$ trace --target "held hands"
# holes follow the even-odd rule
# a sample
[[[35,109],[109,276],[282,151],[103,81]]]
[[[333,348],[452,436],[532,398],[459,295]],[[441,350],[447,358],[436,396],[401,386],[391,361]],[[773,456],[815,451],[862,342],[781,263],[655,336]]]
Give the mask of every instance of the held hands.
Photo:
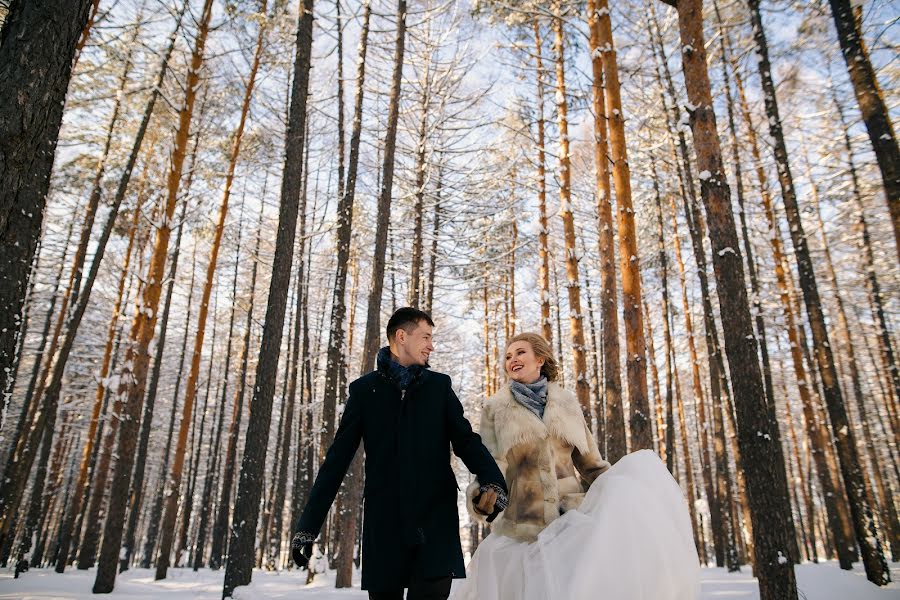
[[[312,549],[314,537],[307,533],[303,532],[297,532],[292,539],[291,547],[292,557],[296,565],[300,568],[306,567],[312,554]]]
[[[492,514],[498,497],[496,492],[490,489],[489,489],[473,497],[473,503],[475,510],[484,515],[488,516]]]
[[[508,498],[505,490],[495,484],[485,484],[480,487],[479,492],[472,500],[474,510],[479,513],[487,516],[487,522],[490,523],[494,521],[500,513],[508,507]]]

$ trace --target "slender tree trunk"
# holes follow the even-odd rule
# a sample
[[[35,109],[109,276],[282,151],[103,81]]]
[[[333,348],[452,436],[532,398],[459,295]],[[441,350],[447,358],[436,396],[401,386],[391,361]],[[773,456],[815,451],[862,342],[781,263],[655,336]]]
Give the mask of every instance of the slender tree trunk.
[[[224,470],[214,528],[212,534],[212,545],[209,565],[212,570],[220,569],[226,549],[227,534],[231,503],[231,493],[234,477],[239,432],[243,409],[243,403],[248,367],[254,305],[262,228],[264,203],[261,201],[255,247],[251,269],[249,296],[240,361],[239,374],[232,404],[232,415],[227,436],[228,440],[225,456]],[[265,197],[265,188],[261,198]]]
[[[163,453],[163,463],[159,472],[158,489],[153,507],[150,514],[150,522],[156,524],[161,520],[167,482],[167,476],[174,430],[174,426],[178,409],[178,395],[181,385],[191,321],[196,268],[196,243],[192,250],[191,273],[187,303],[187,310],[181,347],[179,355],[179,366],[175,381],[174,391],[165,447]],[[149,528],[144,546],[141,568],[149,568],[154,557],[158,538],[159,526]]]
[[[536,92],[538,141],[538,189],[539,211],[539,256],[540,260],[539,275],[541,310],[541,326],[542,336],[550,343],[553,337],[550,313],[549,248],[549,226],[546,201],[546,170],[545,145],[544,89],[542,55],[542,43],[539,18],[535,18],[532,23],[534,32],[535,44],[536,76]]]
[[[589,0],[588,11],[592,65],[592,104],[594,115],[594,154],[596,177],[596,192],[598,216],[598,246],[601,279],[600,306],[602,328],[603,370],[603,396],[605,400],[605,414],[603,435],[600,439],[606,446],[606,458],[613,463],[626,454],[626,445],[620,364],[617,286],[615,259],[615,236],[612,215],[611,183],[609,167],[608,140],[603,65],[599,50],[601,44],[599,20],[596,0]]]
[[[862,5],[848,0],[829,0],[838,38],[863,119],[880,169],[893,229],[897,254],[900,259],[900,151],[889,113],[864,41],[861,28]]]
[[[365,339],[363,346],[363,357],[360,372],[365,373],[373,368],[378,350],[381,331],[380,322],[381,300],[385,265],[384,261],[387,247],[387,235],[390,218],[396,139],[405,45],[407,6],[406,0],[397,0],[397,30],[394,54],[394,62],[388,112],[388,125],[386,133],[382,169],[382,177],[376,221],[376,233],[373,257],[373,266],[367,312],[367,321]]]
[[[357,82],[347,184],[338,208],[340,222],[337,238],[337,260],[326,369],[325,406],[327,446],[333,438],[335,425],[335,407],[339,396],[344,396],[347,376],[344,342],[344,321],[346,317],[346,281],[351,252],[353,207],[355,202],[355,190],[359,159],[365,77],[365,68],[371,7],[369,0],[364,3],[363,21],[357,63]],[[342,488],[339,503],[342,510],[339,514],[341,535],[338,542],[336,588],[352,587],[353,551],[358,526],[357,509],[361,501],[362,489],[362,473],[361,456],[357,455],[351,466],[350,477]]]
[[[806,175],[809,182],[815,211],[817,229],[822,242],[824,261],[836,304],[838,320],[838,331],[842,349],[846,356],[845,361],[849,369],[854,398],[863,432],[863,447],[870,461],[879,501],[882,526],[885,530],[885,537],[890,545],[893,561],[900,557],[900,523],[895,504],[888,488],[885,484],[881,468],[881,463],[875,452],[877,442],[871,432],[856,352],[851,336],[845,308],[824,227],[819,201],[818,187],[812,178],[810,167],[807,161],[806,166]]]
[[[584,325],[581,304],[576,237],[572,204],[571,163],[568,134],[568,104],[566,96],[565,68],[564,33],[560,2],[554,4],[555,16],[554,20],[557,88],[557,110],[560,141],[559,169],[560,173],[560,213],[563,221],[566,258],[567,291],[570,317],[570,333],[573,347],[572,351],[576,394],[586,420],[590,422],[592,413],[585,355]]]
[[[608,121],[613,180],[616,193],[619,253],[623,300],[622,314],[626,338],[626,369],[630,409],[631,450],[652,448],[651,429],[651,418],[647,394],[645,343],[643,336],[643,321],[638,248],[631,194],[630,170],[627,157],[624,120],[616,55],[607,0],[595,0],[597,8],[596,17],[598,36],[606,89],[606,117]]]
[[[253,93],[255,80],[263,52],[266,26],[263,22],[259,28],[255,52],[245,90],[239,122],[232,139],[232,146],[218,218],[212,241],[209,260],[198,315],[197,329],[191,363],[186,386],[182,420],[178,435],[172,471],[169,477],[169,490],[176,490],[180,487],[188,429],[190,422],[189,418],[197,392],[201,356],[204,340],[209,301],[214,281],[219,251],[227,217],[232,186],[236,167],[240,154],[242,139]],[[166,500],[164,516],[161,525],[160,554],[154,579],[162,579],[166,576],[174,533],[174,528],[179,502],[179,493],[169,493]],[[262,0],[259,14],[266,15],[267,1]]]
[[[100,410],[104,403],[104,397],[110,392],[110,388],[117,387],[116,379],[109,376],[111,359],[119,328],[118,322],[125,295],[133,247],[140,222],[143,200],[143,189],[140,190],[134,211],[123,265],[119,280],[117,297],[108,329],[107,339],[95,396],[94,409],[88,431],[88,438],[82,454],[82,464],[75,490],[76,496],[72,514],[77,514],[80,509],[78,500],[87,483],[87,470],[95,441],[99,443],[100,439],[97,426],[101,417]],[[102,447],[99,457],[99,462],[93,472],[90,485],[91,497],[86,518],[88,526],[85,535],[81,539],[78,560],[78,568],[84,570],[93,567],[99,540],[102,502],[105,496],[115,436],[121,416],[121,402],[114,401],[113,408],[107,415]],[[146,169],[141,183],[143,188]],[[143,248],[138,247],[138,253],[143,252]]]
[[[793,566],[788,558],[787,524],[790,519],[790,505],[785,506],[781,494],[771,494],[771,489],[778,489],[780,467],[776,464],[777,454],[773,447],[762,378],[756,351],[756,344],[744,282],[742,263],[728,189],[722,166],[722,158],[711,95],[703,30],[702,6],[700,0],[676,0],[682,50],[682,61],[688,98],[694,108],[690,116],[698,167],[701,171],[701,191],[708,218],[710,239],[721,313],[730,316],[723,331],[740,426],[738,436],[746,470],[748,498],[754,525],[755,574],[760,584],[761,600],[796,600],[797,592]]]
[[[424,247],[423,236],[424,207],[427,164],[428,127],[431,87],[431,58],[430,53],[426,58],[419,109],[421,113],[417,133],[415,176],[415,200],[413,210],[414,218],[410,281],[409,286],[409,305],[418,308],[422,292],[422,278]],[[430,21],[426,21],[426,29],[428,25]]]
[[[172,153],[171,166],[167,176],[167,189],[161,225],[157,230],[152,257],[149,263],[142,297],[138,303],[124,363],[126,365],[118,392],[124,404],[123,420],[120,424],[116,454],[119,458],[114,471],[96,578],[93,589],[94,593],[112,592],[117,572],[129,488],[150,356],[148,348],[154,334],[174,212],[179,190],[196,95],[212,11],[212,0],[205,0],[194,49],[191,58],[184,103],[179,113],[179,124]]]
[[[683,315],[685,323],[692,377],[692,386],[697,416],[697,435],[699,443],[701,468],[705,491],[710,512],[710,526],[717,566],[723,567],[725,563],[726,546],[733,544],[733,538],[727,538],[722,513],[722,502],[717,498],[712,478],[712,465],[706,413],[706,398],[701,378],[700,367],[691,309],[687,294],[686,269],[682,255],[675,196],[670,194],[670,205],[672,210],[673,244],[680,282]],[[677,138],[681,161],[675,152],[675,136],[672,129],[673,123],[678,123],[680,118],[658,22],[654,10],[653,15],[654,29],[648,26],[651,36],[657,43],[653,45],[657,81],[660,87],[660,96],[664,109],[671,115],[665,122],[671,149],[672,160],[676,167],[683,207],[696,204],[695,191],[686,140],[683,132],[679,130]],[[701,293],[707,292],[705,253],[697,254],[695,245],[695,257],[698,262],[697,272],[701,285]],[[709,358],[711,389],[715,379],[714,361],[711,355]],[[691,214],[685,207],[684,214],[689,230],[692,222]],[[697,236],[691,231],[691,240],[694,244]],[[707,305],[704,301],[703,306],[705,318]],[[671,99],[671,105],[666,95],[666,89]],[[709,324],[708,320],[704,318],[704,325]]]
[[[248,584],[251,580],[255,538],[258,522],[262,480],[271,419],[272,403],[283,329],[296,228],[299,195],[303,172],[301,157],[306,132],[313,21],[313,0],[304,0],[298,22],[293,80],[285,147],[285,165],[282,186],[277,239],[264,328],[247,432],[248,441],[243,457],[230,542],[222,598],[230,597],[237,586]]]
[[[86,24],[91,0],[47,4],[15,0],[11,4],[0,34],[0,149],[0,254],[5,257],[0,267],[0,341],[0,393],[5,407],[11,393],[11,378],[18,360],[15,352],[34,254],[40,234],[55,152],[77,39]],[[6,532],[8,525],[4,524],[2,531]]]
[[[432,236],[429,263],[427,293],[424,310],[430,314],[433,306],[435,280],[436,278],[438,247],[441,223],[441,199],[443,179],[443,156],[438,161],[438,169],[433,222]]]
[[[746,222],[743,180],[735,115],[734,102],[728,70],[731,55],[730,40],[721,18],[718,3],[713,3],[719,28],[722,72],[726,90],[726,101],[729,129],[732,140],[732,160],[735,173],[736,190],[745,256],[749,274],[755,315],[756,332],[759,340],[763,374],[771,429],[776,441],[775,448],[778,455],[777,463],[785,469],[785,459],[778,422],[764,320],[761,305],[761,293],[757,275],[755,261],[750,242]],[[789,536],[791,543],[791,555],[794,562],[799,563],[800,555],[796,532],[792,530]],[[784,499],[789,505],[791,500],[786,471],[782,477],[786,484],[781,492],[785,495]],[[743,476],[740,470],[736,473],[743,481]]]
[[[154,410],[162,364],[175,281],[184,228],[185,215],[188,203],[183,203],[178,222],[178,231],[168,273],[168,286],[160,326],[160,332],[142,417],[140,435],[129,497],[128,520],[122,556],[120,560],[120,573],[129,568],[134,550],[138,516],[140,515],[143,502],[144,477]]]
[[[770,133],[773,140],[777,171],[797,262],[800,282],[814,343],[815,356],[822,380],[824,396],[835,438],[842,473],[848,495],[857,541],[860,548],[868,579],[877,585],[886,585],[890,580],[890,574],[877,536],[866,484],[863,478],[853,433],[850,429],[839,383],[818,291],[816,279],[803,228],[792,177],[768,57],[767,43],[759,9],[759,0],[748,0]]]

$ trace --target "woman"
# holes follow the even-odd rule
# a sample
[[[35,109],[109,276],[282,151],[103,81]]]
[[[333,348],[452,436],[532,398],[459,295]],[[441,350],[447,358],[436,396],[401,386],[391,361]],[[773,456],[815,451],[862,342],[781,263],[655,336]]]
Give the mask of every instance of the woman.
[[[654,453],[646,449],[625,456],[612,467],[601,456],[576,396],[554,383],[560,370],[547,341],[537,334],[525,333],[513,337],[507,347],[504,366],[510,382],[485,402],[481,417],[481,433],[484,443],[504,473],[509,490],[509,506],[492,522],[491,533],[479,546],[468,567],[468,577],[452,596],[459,600],[686,600],[696,598],[699,588],[699,565],[684,497],[680,488]],[[475,519],[485,521],[488,517],[479,511],[478,481],[467,488],[467,507]]]

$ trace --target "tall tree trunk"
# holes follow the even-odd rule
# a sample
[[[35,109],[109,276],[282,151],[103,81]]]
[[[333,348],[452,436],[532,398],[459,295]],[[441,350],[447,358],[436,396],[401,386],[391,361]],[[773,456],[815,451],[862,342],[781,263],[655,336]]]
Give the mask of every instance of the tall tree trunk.
[[[35,251],[40,234],[59,130],[78,37],[87,22],[91,0],[80,0],[51,4],[13,0],[0,34],[0,128],[0,240],[0,255],[5,257],[0,268],[0,342],[0,393],[5,407],[11,393],[11,378],[18,360],[16,355],[17,339]]]
[[[553,339],[550,312],[550,305],[549,226],[546,202],[545,118],[544,113],[544,89],[542,55],[542,43],[539,18],[535,17],[532,24],[534,32],[535,44],[536,76],[536,91],[538,143],[538,189],[539,211],[539,256],[540,260],[539,273],[541,312],[541,327],[542,335],[549,343]]]
[[[646,375],[645,341],[643,337],[643,321],[638,249],[631,190],[630,171],[627,156],[624,121],[616,54],[612,33],[610,14],[607,0],[596,0],[596,22],[605,83],[606,116],[609,128],[609,142],[613,181],[616,193],[617,218],[619,239],[619,254],[623,301],[622,314],[626,338],[626,370],[630,408],[631,450],[652,448],[651,427],[652,419],[649,408]]]
[[[559,168],[560,174],[560,213],[563,221],[566,262],[567,291],[570,317],[570,329],[576,394],[587,422],[591,419],[592,413],[585,355],[584,325],[581,304],[576,237],[572,204],[571,163],[568,133],[568,102],[566,96],[564,36],[564,29],[559,1],[554,4],[555,18],[554,18],[557,91],[557,111],[560,140]],[[648,446],[652,448],[652,440]]]
[[[129,233],[129,239],[119,280],[117,295],[107,333],[107,340],[102,361],[86,443],[82,455],[82,462],[75,490],[76,496],[72,514],[77,514],[80,509],[79,500],[87,483],[87,470],[95,441],[99,443],[98,424],[101,417],[100,410],[111,387],[117,387],[115,379],[109,376],[113,347],[117,339],[119,317],[125,296],[133,247],[141,218],[146,167],[145,167]],[[91,499],[86,517],[88,526],[86,535],[81,539],[78,561],[78,568],[83,570],[93,567],[98,543],[101,506],[105,496],[115,436],[120,418],[121,404],[114,401],[114,408],[105,417],[105,434],[98,464],[92,475],[91,482]],[[142,253],[144,248],[138,247],[138,254]]]
[[[428,122],[431,88],[431,57],[430,52],[425,61],[421,96],[419,106],[421,113],[417,130],[416,158],[415,169],[415,188],[413,213],[414,217],[410,280],[409,285],[409,306],[418,307],[422,296],[422,278],[424,249],[423,232],[426,174],[427,169]],[[426,37],[431,32],[427,30],[431,21],[426,21]]]
[[[721,61],[721,66],[726,93],[726,102],[729,130],[732,140],[732,159],[735,177],[736,189],[744,250],[751,286],[755,316],[756,331],[760,346],[760,354],[771,429],[775,442],[774,446],[778,455],[777,464],[785,469],[785,459],[776,409],[764,320],[761,305],[761,295],[752,248],[749,238],[746,222],[742,169],[735,115],[734,100],[728,70],[731,52],[730,39],[724,26],[717,1],[713,3],[719,30]],[[791,544],[791,557],[794,562],[800,562],[800,554],[796,532],[792,530],[788,533]],[[784,501],[790,504],[791,499],[789,489],[786,484],[781,491],[785,496]],[[737,474],[740,480],[740,487],[744,489],[742,472],[738,470]],[[781,477],[787,483],[787,471]]]
[[[365,5],[357,68],[357,82],[347,184],[338,206],[338,224],[336,244],[337,258],[334,289],[333,293],[325,376],[322,445],[326,448],[330,445],[336,426],[336,408],[339,396],[343,395],[342,383],[346,377],[346,365],[344,355],[344,320],[346,316],[346,282],[352,233],[352,222],[359,157],[365,77],[365,60],[367,49],[369,20],[371,13],[370,2]]]
[[[597,431],[601,446],[606,445],[606,458],[613,463],[627,453],[622,398],[622,390],[620,362],[617,287],[615,260],[615,236],[612,215],[612,204],[608,149],[608,140],[603,65],[599,50],[601,45],[599,19],[596,0],[589,0],[588,11],[592,65],[592,104],[594,115],[594,155],[596,178],[596,193],[598,216],[598,247],[601,279],[600,306],[602,328],[603,372],[603,396],[605,400],[605,415],[603,432]]]
[[[838,38],[863,119],[880,169],[894,234],[896,250],[900,259],[900,151],[889,113],[864,41],[861,28],[862,4],[846,0],[829,0]]]
[[[143,411],[140,434],[129,496],[128,519],[122,555],[120,559],[120,573],[129,568],[134,551],[138,519],[143,503],[144,478],[155,404],[162,367],[162,361],[165,345],[177,269],[184,229],[185,216],[188,203],[183,203],[178,222],[178,231],[167,277],[168,283],[160,325],[160,332]]]
[[[388,114],[388,125],[385,138],[381,186],[377,210],[375,243],[373,257],[373,265],[368,302],[366,332],[363,347],[363,359],[359,369],[362,374],[373,369],[378,350],[381,331],[380,318],[388,227],[390,219],[396,139],[405,45],[407,6],[406,0],[397,0],[397,29],[394,54],[394,60]]]
[[[770,134],[774,143],[774,154],[792,241],[798,266],[800,282],[814,343],[815,356],[822,380],[824,395],[834,435],[844,481],[846,486],[858,544],[860,548],[868,579],[877,585],[886,585],[890,580],[890,574],[877,536],[866,484],[863,479],[853,433],[850,429],[835,366],[812,263],[807,244],[788,160],[787,153],[768,56],[767,43],[759,9],[759,0],[748,0]]]
[[[803,348],[807,347],[805,331],[797,321],[791,298],[793,286],[779,231],[755,128],[751,119],[749,106],[740,75],[735,70],[735,82],[760,188],[760,193],[769,229],[777,283],[788,335],[791,342],[790,351],[805,421],[819,480],[823,493],[829,529],[837,539],[838,557],[843,568],[850,568],[856,553],[852,550],[853,540],[848,538],[850,521],[843,504],[839,499],[841,483],[838,478],[836,465],[830,451],[830,437],[816,416],[814,393],[815,386],[808,376],[804,363]]]
[[[692,384],[696,413],[701,468],[705,491],[710,512],[710,525],[717,567],[724,567],[726,551],[734,544],[733,537],[727,536],[722,514],[723,504],[717,497],[713,486],[712,469],[705,393],[701,379],[700,366],[690,304],[687,296],[686,268],[683,259],[674,194],[669,197],[672,212],[673,242],[680,283],[683,315],[687,337],[692,377]],[[676,155],[673,125],[681,120],[671,75],[656,14],[653,9],[652,27],[648,24],[656,67],[655,72],[664,110],[670,115],[665,122],[673,162],[676,168],[684,213],[697,263],[697,273],[703,297],[704,325],[707,329],[712,317],[706,313],[712,307],[708,302],[708,288],[705,253],[696,228],[691,226],[694,220],[688,207],[697,205],[691,164],[684,131],[678,130],[678,155]],[[706,336],[710,374],[710,387],[714,392],[717,388],[714,349],[709,346],[709,337]],[[696,251],[700,244],[701,252]]]
[[[178,409],[178,395],[181,385],[191,321],[196,268],[196,243],[192,250],[191,273],[184,330],[179,358],[179,366],[175,381],[171,412],[167,431],[166,444],[162,455],[163,462],[159,472],[158,490],[150,516],[150,523],[158,524],[161,520],[167,482],[168,467],[171,456],[171,446]],[[159,526],[150,527],[145,540],[141,568],[149,568],[154,557],[158,538]]]
[[[364,4],[363,21],[357,63],[357,84],[356,88],[347,184],[338,208],[340,222],[337,234],[337,257],[326,369],[324,423],[328,446],[333,438],[335,427],[335,408],[339,396],[344,396],[347,376],[344,342],[344,323],[346,316],[346,282],[351,250],[352,223],[359,158],[365,78],[365,64],[368,46],[368,39],[371,5],[368,0]],[[350,478],[342,488],[339,503],[342,510],[339,514],[339,528],[343,534],[338,541],[336,587],[343,588],[352,586],[353,560],[353,550],[358,526],[357,509],[361,501],[362,487],[361,457],[357,456],[351,466]]]
[[[754,526],[755,574],[760,584],[761,600],[796,600],[797,592],[793,566],[788,558],[787,524],[790,519],[790,505],[785,506],[780,494],[771,494],[771,489],[778,489],[780,467],[776,464],[777,454],[773,447],[762,379],[746,291],[738,239],[722,164],[722,157],[712,102],[704,39],[701,0],[676,0],[682,50],[681,54],[688,99],[695,108],[689,115],[698,167],[701,171],[701,191],[709,223],[709,233],[721,313],[730,316],[725,323],[724,334],[740,427],[738,436],[746,470],[748,498]]]
[[[184,103],[179,113],[179,122],[167,177],[166,199],[160,227],[157,229],[153,252],[145,279],[147,284],[139,301],[131,330],[118,396],[122,399],[124,408],[118,436],[116,453],[119,458],[114,471],[107,515],[99,558],[97,574],[93,588],[94,593],[107,593],[112,591],[116,577],[135,449],[150,357],[148,349],[154,334],[174,212],[178,196],[194,107],[212,11],[212,0],[205,0],[189,68]]]
[[[278,231],[264,327],[247,432],[248,439],[242,461],[230,542],[222,597],[230,597],[237,586],[248,584],[251,580],[256,532],[258,523],[261,489],[271,420],[272,404],[283,330],[296,228],[300,190],[303,172],[302,152],[306,132],[313,21],[313,0],[304,0],[298,20],[295,63],[285,147],[285,162],[281,193]]]
[[[228,441],[225,456],[224,470],[214,528],[212,534],[212,545],[209,565],[212,570],[220,569],[226,551],[227,535],[231,503],[231,494],[234,477],[238,440],[243,409],[243,403],[249,359],[255,293],[259,260],[259,250],[262,234],[264,202],[260,202],[260,209],[253,261],[251,268],[249,296],[240,361],[239,373],[232,403],[232,414],[227,437]],[[265,186],[261,197],[265,198]]]
[[[169,490],[176,490],[180,487],[188,429],[190,425],[190,417],[197,391],[201,356],[204,341],[209,301],[214,281],[219,251],[227,217],[232,186],[237,162],[240,156],[241,145],[254,89],[255,81],[264,47],[266,23],[262,22],[259,27],[256,46],[244,95],[239,122],[232,138],[232,144],[218,220],[214,232],[198,316],[197,329],[191,363],[186,386],[182,420],[179,431],[171,473],[169,477]],[[160,553],[155,576],[156,580],[165,578],[174,534],[174,528],[179,502],[179,494],[172,493],[167,496],[164,515],[161,525]],[[267,1],[261,0],[260,14],[266,15]]]
[[[431,313],[433,305],[435,280],[436,278],[438,247],[441,223],[441,200],[443,180],[443,157],[438,158],[437,173],[437,179],[433,223],[428,275],[427,292],[424,308],[425,312]]]

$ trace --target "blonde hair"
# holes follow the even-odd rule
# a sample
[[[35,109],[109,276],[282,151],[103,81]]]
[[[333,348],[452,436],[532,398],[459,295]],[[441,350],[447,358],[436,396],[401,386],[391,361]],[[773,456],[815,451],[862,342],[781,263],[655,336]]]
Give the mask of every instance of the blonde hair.
[[[514,343],[521,341],[527,342],[531,347],[536,357],[544,359],[544,363],[541,368],[540,372],[544,376],[551,382],[556,380],[559,376],[560,366],[552,354],[552,349],[549,343],[540,335],[536,333],[526,332],[514,336],[507,342],[506,347],[507,348]]]

